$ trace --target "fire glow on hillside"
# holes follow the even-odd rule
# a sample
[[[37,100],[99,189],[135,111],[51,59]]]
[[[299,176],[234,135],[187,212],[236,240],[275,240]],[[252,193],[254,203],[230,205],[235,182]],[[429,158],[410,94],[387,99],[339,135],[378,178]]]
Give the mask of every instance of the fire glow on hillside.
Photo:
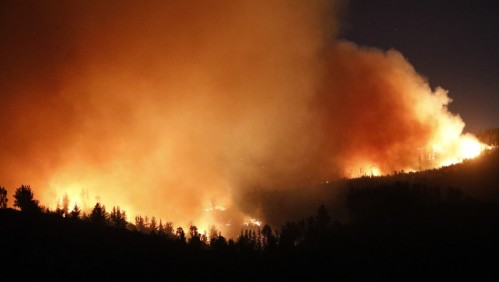
[[[3,69],[0,131],[4,132],[0,147],[10,149],[0,156],[0,178],[11,192],[22,183],[30,183],[43,204],[55,209],[56,201],[67,193],[71,206],[76,203],[85,211],[99,201],[109,207],[120,205],[132,219],[136,214],[148,214],[186,226],[194,222],[203,231],[221,215],[225,224],[238,222],[257,225],[263,220],[258,205],[243,197],[245,191],[256,189],[287,189],[338,178],[388,174],[397,171],[413,171],[452,164],[477,155],[486,148],[471,135],[463,134],[464,122],[446,108],[451,101],[443,88],[433,89],[399,51],[363,47],[334,38],[338,28],[334,21],[340,8],[337,3],[301,1],[163,1],[143,3],[139,1],[108,1],[83,2],[61,1],[60,5],[44,5],[43,1],[32,6],[15,5],[3,23],[16,33],[2,31],[3,44],[1,58]]]

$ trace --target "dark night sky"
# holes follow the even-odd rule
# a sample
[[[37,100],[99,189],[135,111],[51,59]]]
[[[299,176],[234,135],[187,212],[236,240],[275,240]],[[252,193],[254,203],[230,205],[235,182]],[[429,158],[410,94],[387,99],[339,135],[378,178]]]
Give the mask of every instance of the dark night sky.
[[[492,127],[499,127],[499,1],[400,1],[374,0],[368,1],[354,0],[349,2],[348,8],[344,16],[341,37],[366,46],[378,47],[385,50],[393,48],[403,53],[419,73],[428,79],[432,87],[440,86],[449,91],[449,95],[453,100],[449,107],[452,112],[460,115],[466,123],[465,131],[473,132]]]

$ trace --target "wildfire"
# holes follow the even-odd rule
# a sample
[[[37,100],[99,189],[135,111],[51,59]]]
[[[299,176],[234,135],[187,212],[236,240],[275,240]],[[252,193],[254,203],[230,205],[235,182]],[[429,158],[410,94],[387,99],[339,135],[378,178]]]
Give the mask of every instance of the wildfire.
[[[482,143],[472,135],[468,134],[465,134],[451,140],[443,140],[438,143],[432,147],[434,158],[434,163],[433,167],[440,167],[447,166],[459,163],[467,159],[471,159],[476,157],[486,150],[490,147]]]
[[[67,193],[70,209],[75,203],[86,213],[99,201],[109,210],[119,205],[131,220],[140,213],[163,218],[188,228],[190,222],[203,231],[213,224],[237,229],[244,223],[248,226],[260,226],[263,222],[245,212],[258,202],[242,197],[250,189],[294,189],[308,183],[340,177],[373,177],[401,171],[416,171],[453,164],[479,155],[485,148],[474,136],[463,134],[464,122],[446,108],[451,101],[444,89],[433,89],[399,51],[362,47],[344,40],[328,40],[334,23],[322,1],[254,1],[252,5],[232,0],[223,5],[213,5],[207,1],[190,10],[182,3],[143,5],[138,2],[125,9],[108,8],[115,22],[80,8],[58,9],[71,14],[51,14],[41,23],[33,18],[30,8],[13,18],[12,30],[20,30],[16,40],[7,40],[8,49],[30,56],[39,51],[50,60],[27,60],[20,70],[15,60],[0,58],[9,73],[22,75],[5,81],[0,105],[2,141],[3,148],[11,148],[12,154],[1,154],[0,179],[10,186],[25,180],[37,188],[37,198],[51,209],[62,205],[62,197]],[[75,56],[67,56],[57,48],[38,48],[41,43],[59,47],[60,42],[35,42],[30,30],[57,35],[49,37],[71,43]],[[66,20],[71,33],[53,29]],[[18,22],[33,25],[34,29],[16,27]],[[88,32],[87,22],[98,32],[99,37]],[[24,76],[34,80],[26,84]],[[0,57],[13,52],[1,52]]]
[[[485,148],[483,144],[482,144],[477,140],[468,136],[466,136],[460,140],[459,145],[459,153],[461,157],[465,159],[474,158],[478,156]]]
[[[61,208],[67,205],[67,207],[70,211],[76,205],[84,210],[89,208],[88,204],[88,192],[84,189],[78,187],[78,185],[70,185],[66,186],[61,186],[56,189],[57,193],[57,201],[55,207],[49,206],[51,208]]]
[[[206,213],[207,212],[218,211],[222,211],[222,212],[227,210],[224,206],[220,206],[218,205],[214,207],[205,208]]]
[[[255,218],[249,216],[245,218],[243,225],[249,227],[253,227],[258,226],[256,227],[261,227],[262,223],[263,222]]]
[[[371,170],[371,175],[374,176],[380,176],[381,174],[381,173],[380,169],[376,167],[372,167]]]
[[[482,143],[472,135],[468,134],[464,134],[451,139],[447,138],[440,139],[428,146],[429,149],[425,150],[421,148],[417,149],[418,161],[418,166],[410,166],[402,168],[400,171],[408,172],[434,168],[443,167],[463,162],[464,160],[478,157],[483,152],[491,148],[491,147]],[[371,177],[389,174],[392,171],[386,171],[379,168],[383,167],[383,163],[376,164],[363,162],[358,163],[365,163],[359,166],[358,177],[370,176]],[[355,173],[351,176],[356,177]]]

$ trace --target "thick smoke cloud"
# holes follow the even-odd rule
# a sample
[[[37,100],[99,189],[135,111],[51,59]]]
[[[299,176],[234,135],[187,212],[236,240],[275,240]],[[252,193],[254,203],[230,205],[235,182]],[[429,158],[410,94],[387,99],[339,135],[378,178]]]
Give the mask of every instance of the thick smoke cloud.
[[[391,173],[395,171],[423,169],[438,165],[455,154],[464,125],[461,119],[447,111],[447,105],[451,102],[446,91],[440,88],[432,91],[425,79],[417,73],[404,56],[395,50],[383,51],[373,48],[358,47],[352,43],[339,41],[335,43],[329,48],[325,57],[327,64],[326,78],[317,98],[317,102],[323,113],[320,119],[325,125],[326,139],[330,141],[331,156],[335,156],[334,162],[346,176],[357,176],[384,173]],[[440,160],[433,163],[424,162],[430,152],[434,154],[438,153]],[[443,147],[439,151],[437,147]]]
[[[290,188],[317,183],[338,177],[406,169],[419,169],[421,152],[447,136],[460,136],[464,123],[445,109],[449,101],[444,90],[432,92],[427,83],[398,52],[361,48],[351,43],[334,40],[336,29],[335,19],[341,5],[335,2],[283,1],[54,1],[44,2],[4,1],[0,10],[0,91],[1,95],[0,112],[0,184],[7,187],[10,193],[21,184],[31,184],[42,203],[52,207],[64,193],[88,208],[99,200],[108,206],[120,205],[132,216],[139,213],[156,216],[180,224],[196,223],[204,228],[213,218],[205,209],[221,206],[231,209],[233,218],[262,215],[258,206],[244,197],[247,191]],[[451,132],[441,136],[444,127]],[[439,143],[446,148],[451,143]]]

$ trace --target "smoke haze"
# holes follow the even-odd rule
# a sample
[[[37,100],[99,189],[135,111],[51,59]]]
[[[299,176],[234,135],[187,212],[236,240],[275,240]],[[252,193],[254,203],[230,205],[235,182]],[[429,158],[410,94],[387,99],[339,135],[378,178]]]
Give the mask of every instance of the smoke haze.
[[[244,196],[247,191],[262,189],[285,189],[322,182],[330,179],[421,168],[421,154],[430,150],[445,159],[455,160],[464,124],[459,117],[448,112],[446,107],[450,100],[443,89],[432,90],[425,79],[415,71],[403,55],[394,50],[384,51],[334,39],[338,26],[335,22],[344,2],[274,1],[3,1],[0,10],[0,133],[0,184],[8,188],[10,196],[20,184],[31,184],[37,198],[50,207],[66,192],[73,201],[92,206],[98,200],[109,206],[120,205],[131,216],[139,213],[156,216],[180,224],[196,223],[204,228],[212,219],[205,209],[219,206],[231,209],[234,217],[263,216],[257,203],[249,202]]]

